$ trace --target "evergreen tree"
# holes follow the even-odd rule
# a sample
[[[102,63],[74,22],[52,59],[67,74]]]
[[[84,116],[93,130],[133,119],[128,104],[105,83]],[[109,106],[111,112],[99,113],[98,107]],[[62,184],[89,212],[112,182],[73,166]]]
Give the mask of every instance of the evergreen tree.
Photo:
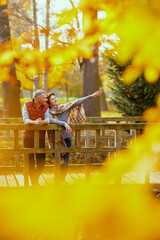
[[[127,84],[120,80],[122,77],[124,71],[131,63],[131,61],[127,64],[123,66],[116,62],[114,57],[113,57],[109,59],[107,71],[111,79],[114,80],[113,87],[110,88],[112,89],[114,96],[115,97],[111,98],[111,102],[116,105],[117,109],[124,115],[122,116],[141,116],[146,109],[152,106],[156,106],[156,99],[157,95],[160,91],[160,77],[157,82],[153,84],[149,84],[145,79],[143,74],[136,79],[133,83],[129,84]]]

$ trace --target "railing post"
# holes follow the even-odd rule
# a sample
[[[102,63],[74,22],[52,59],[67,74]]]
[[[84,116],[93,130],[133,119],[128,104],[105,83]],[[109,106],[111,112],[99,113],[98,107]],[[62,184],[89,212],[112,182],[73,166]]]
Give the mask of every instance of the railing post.
[[[25,154],[24,155],[24,186],[27,187],[29,186],[29,154],[27,153]]]
[[[140,135],[141,134],[141,130],[140,129],[136,129],[136,137]]]
[[[150,182],[150,166],[149,168],[150,164],[150,163],[148,159],[147,158],[146,153],[144,153],[144,162],[145,176],[145,183],[147,186]],[[143,134],[147,136],[147,129],[145,129],[147,128],[143,129]]]
[[[39,149],[39,130],[35,130],[34,133],[34,149]],[[34,159],[36,159],[36,163],[38,166],[37,162],[37,158]],[[34,157],[35,157],[35,153],[34,152]],[[38,150],[38,152],[39,152],[39,151]]]
[[[121,148],[121,129],[116,129],[116,150],[120,150]]]
[[[81,147],[80,134],[80,130],[75,130],[75,146],[76,148],[80,148]]]
[[[145,184],[149,185],[148,184],[150,183],[150,179],[149,166],[149,162],[147,161],[146,154],[144,154],[144,162],[145,176]]]
[[[90,145],[90,137],[89,130],[86,130],[86,142],[85,143],[86,147],[89,147]]]
[[[39,148],[39,130],[35,130],[34,133],[34,148]]]
[[[14,149],[17,150],[19,146],[18,135],[18,130],[14,130]],[[16,151],[15,153],[16,165],[17,167],[19,164],[19,155]]]
[[[96,143],[95,144],[97,149],[100,145],[100,130],[96,130]]]
[[[90,178],[90,167],[91,169],[90,163],[91,165],[90,157],[90,153],[86,153],[85,156],[85,172],[86,172],[85,177],[86,183]],[[86,140],[85,145],[86,147],[90,147],[90,139],[89,130],[86,130]]]
[[[121,137],[122,133],[121,135],[121,129],[116,129],[116,151],[121,150]],[[121,182],[121,176],[117,178],[115,183],[118,184],[122,183]]]
[[[60,130],[56,130],[55,133],[55,183],[58,183],[60,181],[61,167],[61,153],[60,149],[61,145],[61,134]]]

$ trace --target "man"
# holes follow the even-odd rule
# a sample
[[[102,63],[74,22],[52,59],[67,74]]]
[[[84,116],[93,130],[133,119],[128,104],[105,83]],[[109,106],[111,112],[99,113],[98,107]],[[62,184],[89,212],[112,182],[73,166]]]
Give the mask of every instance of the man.
[[[23,118],[24,124],[34,125],[39,126],[45,125],[50,123],[49,112],[48,104],[47,103],[47,94],[42,90],[36,90],[33,95],[33,99],[24,103],[23,110]],[[45,154],[43,153],[41,154],[36,154],[37,166],[38,167],[35,167],[34,154],[29,154],[29,172],[30,178],[32,185],[38,185],[38,180],[41,173],[44,167],[45,158]],[[26,130],[22,132],[24,137],[23,139],[23,143],[25,148],[34,148],[34,131]],[[40,131],[39,134],[39,148],[45,148],[45,131]]]

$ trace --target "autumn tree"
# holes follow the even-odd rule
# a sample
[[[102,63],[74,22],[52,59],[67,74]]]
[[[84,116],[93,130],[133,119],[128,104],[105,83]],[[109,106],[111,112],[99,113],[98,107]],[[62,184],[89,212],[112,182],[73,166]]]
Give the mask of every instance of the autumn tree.
[[[3,107],[3,116],[4,118],[17,117],[21,117],[20,95],[20,83],[17,79],[15,69],[15,65],[14,65],[12,60],[7,58],[5,63],[5,59],[5,54],[9,56],[9,53],[11,53],[12,49],[10,41],[11,41],[10,32],[9,21],[7,13],[7,5],[3,5],[5,6],[0,6],[0,35],[1,49],[4,51],[1,56],[1,76],[2,85]],[[2,59],[4,59],[3,63]]]
[[[10,27],[12,38],[13,45],[15,44],[16,40],[17,39],[21,39],[21,42],[19,42],[18,49],[22,49],[21,44],[23,44],[23,49],[25,44],[29,44],[34,48],[39,48],[39,36],[38,32],[37,13],[37,5],[35,0],[31,1],[30,0],[22,1],[24,0],[19,0],[17,1],[10,1],[8,5],[9,11],[9,17]],[[24,68],[19,65],[17,65],[16,70],[16,72],[18,80],[20,80],[21,84],[21,89],[34,90],[32,89],[36,90],[40,88],[40,77],[38,74],[34,76],[27,73]]]

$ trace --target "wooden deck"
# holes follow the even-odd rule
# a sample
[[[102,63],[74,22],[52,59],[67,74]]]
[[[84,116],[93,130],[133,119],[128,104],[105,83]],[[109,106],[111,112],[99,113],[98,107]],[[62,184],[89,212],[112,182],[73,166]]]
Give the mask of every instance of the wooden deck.
[[[0,175],[0,187],[23,187],[24,185],[24,177],[22,174],[14,173],[9,173],[4,175]],[[143,173],[129,172],[131,173],[124,174],[121,178],[121,184],[145,184],[145,174]],[[79,173],[69,172],[66,177],[66,179],[65,183],[71,185],[82,184],[86,182],[86,177],[84,173]],[[39,185],[42,186],[50,186],[54,185],[54,174],[52,173],[42,173],[39,179]],[[158,172],[150,172],[150,184],[157,186],[160,185],[160,171],[156,171]],[[95,172],[90,174],[90,178],[92,179],[101,174],[102,173]],[[29,180],[29,185],[31,185],[30,182]]]

